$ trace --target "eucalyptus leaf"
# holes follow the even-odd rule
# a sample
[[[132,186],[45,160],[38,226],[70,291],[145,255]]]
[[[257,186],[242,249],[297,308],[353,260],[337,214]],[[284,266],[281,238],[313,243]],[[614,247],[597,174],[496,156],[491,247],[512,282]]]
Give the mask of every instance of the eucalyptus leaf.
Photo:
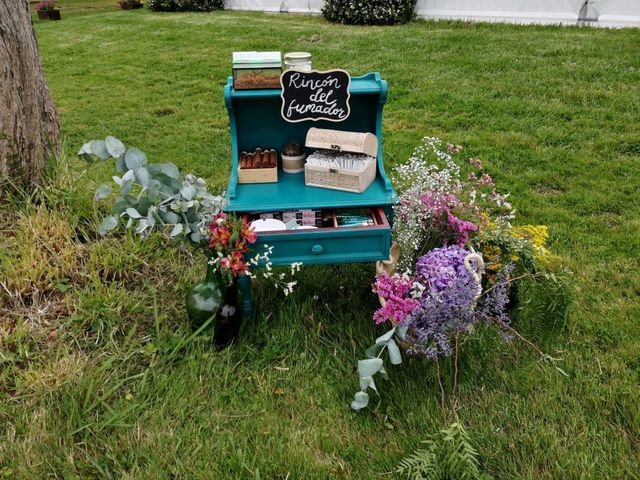
[[[134,147],[131,147],[126,151],[125,156],[125,163],[128,168],[134,171],[148,163],[146,155],[140,150]]]
[[[142,215],[134,208],[127,208],[126,210],[126,214],[130,217],[134,219],[138,219],[142,218]]]
[[[367,358],[376,358],[380,352],[380,351],[383,347],[383,345],[379,344],[374,344],[373,346],[369,347],[366,351]]]
[[[360,383],[360,389],[365,392],[367,388],[370,388],[377,392],[377,390],[373,377],[361,377],[360,380],[359,385]]]
[[[388,340],[392,338],[395,332],[395,328],[393,328],[393,329],[389,331],[375,340],[375,343],[378,345],[382,344],[386,344]]]
[[[193,231],[190,236],[192,241],[197,243],[198,241],[199,243],[202,238],[202,236],[199,231]]]
[[[86,142],[88,143],[84,143],[80,150],[79,150],[77,155],[79,156],[83,156],[86,154],[91,154],[91,147],[90,149],[91,142]]]
[[[402,358],[400,350],[394,339],[389,339],[386,345],[388,350],[390,362],[394,365],[398,365],[402,363]]]
[[[117,172],[125,172],[127,169],[124,158],[124,155],[120,155],[122,156],[117,157],[115,163],[115,168]]]
[[[374,358],[372,359],[358,360],[358,373],[360,378],[365,377],[371,377],[380,370],[383,365],[382,359],[378,358]]]
[[[99,234],[102,236],[106,235],[110,231],[117,227],[118,223],[118,218],[114,216],[108,216],[103,219],[98,229]]]
[[[148,223],[146,218],[143,218],[139,220],[138,227],[136,228],[136,232],[139,233],[141,233],[145,231],[148,227]]]
[[[91,153],[97,157],[101,160],[106,160],[112,157],[111,156],[106,147],[104,140],[92,140],[90,144]]]
[[[180,235],[180,234],[183,230],[183,224],[179,223],[177,223],[173,228],[170,234],[171,237],[174,237]]]
[[[115,202],[113,206],[113,211],[119,215],[120,215],[125,212],[129,205],[125,198],[121,197],[118,197]]]
[[[120,194],[124,196],[130,193],[133,187],[133,180],[129,180],[123,182],[120,189]]]
[[[113,177],[112,175],[112,179],[117,185],[122,186],[123,180],[118,176],[114,175]]]
[[[179,223],[181,219],[180,216],[173,212],[169,211],[160,214],[160,215],[165,222],[169,224],[175,224]]]
[[[196,193],[196,188],[191,185],[184,185],[180,191],[180,194],[187,200],[192,200],[194,197]]]
[[[180,172],[178,168],[175,164],[171,163],[164,163],[162,164],[158,164],[161,172],[171,178],[175,179],[179,179],[180,175]]]
[[[110,196],[112,192],[112,190],[111,186],[107,185],[101,185],[96,192],[94,198],[98,201],[102,200]]]
[[[134,170],[130,169],[126,171],[127,172],[123,175],[122,180],[123,182],[130,181],[135,179],[135,174]]]
[[[135,178],[138,182],[140,184],[146,188],[149,184],[150,178],[149,173],[147,169],[143,167],[139,167],[135,172]]]
[[[399,325],[395,327],[397,337],[402,341],[406,341],[406,334],[408,330],[409,327],[405,325]]]
[[[108,136],[105,140],[105,145],[108,152],[112,157],[117,159],[122,156],[125,152],[125,145],[118,139],[112,136]]]
[[[369,401],[369,395],[365,392],[357,392],[354,397],[354,401],[352,401],[351,406],[352,409],[358,411],[364,408],[368,405]]]

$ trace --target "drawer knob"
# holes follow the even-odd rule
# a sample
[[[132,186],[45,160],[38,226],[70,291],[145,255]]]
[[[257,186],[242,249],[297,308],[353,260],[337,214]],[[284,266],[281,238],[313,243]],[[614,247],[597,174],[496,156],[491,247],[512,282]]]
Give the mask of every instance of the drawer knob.
[[[311,250],[314,255],[319,255],[323,253],[324,249],[322,245],[317,244],[313,246]]]

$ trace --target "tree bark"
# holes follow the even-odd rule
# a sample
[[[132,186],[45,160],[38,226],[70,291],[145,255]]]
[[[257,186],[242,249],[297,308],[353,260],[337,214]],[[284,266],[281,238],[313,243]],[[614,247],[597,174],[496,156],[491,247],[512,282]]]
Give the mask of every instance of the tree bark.
[[[28,0],[0,0],[0,183],[3,177],[7,177],[13,182],[24,185],[41,182],[48,155],[59,155],[60,139],[59,120],[43,70],[30,14]]]

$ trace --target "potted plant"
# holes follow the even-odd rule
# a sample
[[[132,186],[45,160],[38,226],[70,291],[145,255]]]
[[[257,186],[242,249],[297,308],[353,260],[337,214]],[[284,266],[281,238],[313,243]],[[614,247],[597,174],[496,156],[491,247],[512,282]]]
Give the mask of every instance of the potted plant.
[[[51,20],[61,20],[60,10],[55,8],[56,0],[42,0],[34,6],[36,11],[37,11],[39,19],[44,20],[48,19]]]
[[[137,1],[127,0],[123,0],[125,1],[120,1],[118,2],[121,8],[121,9],[125,10],[138,9],[143,7],[143,3]]]

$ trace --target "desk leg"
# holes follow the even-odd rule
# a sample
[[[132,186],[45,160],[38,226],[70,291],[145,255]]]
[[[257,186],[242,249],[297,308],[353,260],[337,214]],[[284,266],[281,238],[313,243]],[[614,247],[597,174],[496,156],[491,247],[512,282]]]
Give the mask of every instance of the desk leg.
[[[242,291],[243,295],[243,308],[244,316],[247,317],[251,316],[253,313],[253,304],[251,294],[251,278],[247,275],[241,275],[238,279],[239,286]]]

